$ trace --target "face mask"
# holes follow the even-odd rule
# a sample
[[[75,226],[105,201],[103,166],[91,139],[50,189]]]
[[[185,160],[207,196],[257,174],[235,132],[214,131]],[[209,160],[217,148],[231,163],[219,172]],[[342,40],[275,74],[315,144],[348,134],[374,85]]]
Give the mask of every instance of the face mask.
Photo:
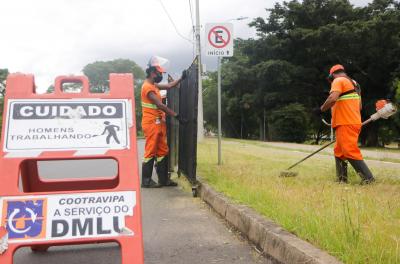
[[[331,83],[333,82],[334,78],[335,77],[331,74],[329,74],[329,76],[327,78],[328,82]]]
[[[163,77],[161,73],[157,72],[157,76],[154,78],[154,82],[156,83],[160,83],[162,81]]]

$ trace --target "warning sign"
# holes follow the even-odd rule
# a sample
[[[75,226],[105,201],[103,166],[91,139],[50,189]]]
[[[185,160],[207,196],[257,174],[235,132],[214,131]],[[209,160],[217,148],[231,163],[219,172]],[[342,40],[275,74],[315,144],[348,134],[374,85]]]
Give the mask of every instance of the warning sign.
[[[208,23],[210,24],[206,24],[206,55],[209,56],[225,57],[229,57],[233,56],[233,25],[230,23],[222,23],[218,24],[212,23]]]
[[[131,117],[129,117],[130,102],[128,100],[106,99],[97,99],[95,100],[8,100],[8,107],[9,111],[7,116],[4,147],[4,152],[27,151],[45,151],[95,149],[124,149],[129,148],[129,127],[131,122]]]
[[[13,243],[21,241],[30,242],[57,240],[89,238],[98,237],[107,237],[125,235],[134,235],[134,230],[129,230],[125,225],[125,216],[133,216],[133,211],[136,204],[136,193],[133,191],[125,191],[123,192],[112,192],[88,193],[74,194],[40,195],[20,197],[0,197],[0,226],[5,226],[8,233],[9,243]]]

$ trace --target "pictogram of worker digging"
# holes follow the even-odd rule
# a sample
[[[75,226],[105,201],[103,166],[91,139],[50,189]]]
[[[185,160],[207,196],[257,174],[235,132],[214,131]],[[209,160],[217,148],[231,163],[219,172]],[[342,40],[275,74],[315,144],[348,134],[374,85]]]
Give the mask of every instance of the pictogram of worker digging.
[[[91,137],[95,137],[103,135],[107,133],[108,131],[108,134],[106,138],[106,143],[109,144],[112,137],[116,143],[119,144],[120,144],[120,142],[117,135],[117,131],[121,130],[120,129],[120,127],[116,125],[112,125],[109,121],[105,121],[104,123],[105,127],[104,130],[101,135],[94,135]]]

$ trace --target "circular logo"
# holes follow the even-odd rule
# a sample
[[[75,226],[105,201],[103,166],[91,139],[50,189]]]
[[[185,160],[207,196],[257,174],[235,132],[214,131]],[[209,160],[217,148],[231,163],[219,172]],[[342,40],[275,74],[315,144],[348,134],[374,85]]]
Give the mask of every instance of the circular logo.
[[[231,38],[231,35],[229,31],[226,27],[222,26],[216,26],[212,28],[211,29],[208,34],[208,40],[211,45],[216,48],[222,48],[226,47],[229,43]]]

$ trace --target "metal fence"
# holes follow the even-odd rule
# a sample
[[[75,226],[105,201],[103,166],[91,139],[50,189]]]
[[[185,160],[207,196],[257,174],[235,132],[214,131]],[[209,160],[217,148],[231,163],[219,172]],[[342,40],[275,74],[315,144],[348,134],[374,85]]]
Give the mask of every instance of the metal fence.
[[[167,140],[169,148],[169,172],[174,172],[178,164],[178,157],[179,135],[179,124],[176,119],[169,116],[167,116]],[[168,89],[167,92],[166,102],[168,107],[172,109],[179,114],[179,89]],[[171,76],[168,76],[168,82],[172,82],[173,80]]]
[[[197,123],[198,89],[198,71],[197,58],[187,70],[187,78],[181,82],[179,89],[172,89],[167,92],[167,105],[176,112],[183,118],[188,121],[185,125],[180,124],[173,118],[167,119],[168,141],[170,149],[170,170],[173,170],[178,164],[178,174],[183,174],[191,182],[192,186],[197,184],[196,176],[197,158]]]

